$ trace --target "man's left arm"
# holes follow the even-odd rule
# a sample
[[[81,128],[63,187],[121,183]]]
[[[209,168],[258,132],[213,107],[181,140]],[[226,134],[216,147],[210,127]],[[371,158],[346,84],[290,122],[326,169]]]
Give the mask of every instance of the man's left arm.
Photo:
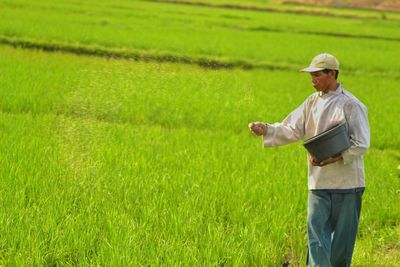
[[[360,103],[348,103],[348,105],[345,105],[344,109],[347,122],[350,139],[351,147],[347,150],[342,153],[342,156],[344,164],[349,164],[355,159],[362,156],[368,149],[370,145],[370,130],[368,120],[368,113],[366,107]]]

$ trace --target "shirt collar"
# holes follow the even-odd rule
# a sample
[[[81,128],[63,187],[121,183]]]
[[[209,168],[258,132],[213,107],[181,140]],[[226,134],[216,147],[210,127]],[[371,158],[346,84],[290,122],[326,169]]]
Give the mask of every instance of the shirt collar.
[[[323,93],[322,91],[318,92],[318,95],[321,97],[331,95],[338,95],[342,93],[343,93],[343,88],[341,83],[337,83],[338,85],[337,89],[333,91],[329,91],[328,93]]]

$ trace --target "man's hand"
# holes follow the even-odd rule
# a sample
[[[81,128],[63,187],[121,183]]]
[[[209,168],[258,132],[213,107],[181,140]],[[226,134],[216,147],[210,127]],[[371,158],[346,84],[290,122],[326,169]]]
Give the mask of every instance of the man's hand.
[[[264,135],[266,134],[267,130],[267,128],[265,124],[260,122],[252,122],[254,123],[249,123],[248,128],[249,126],[250,131],[254,134],[259,136]]]
[[[312,156],[310,155],[308,155],[308,159],[310,164],[314,166],[322,167],[335,162],[341,160],[342,160],[342,156],[340,155],[326,159],[326,160],[320,162],[316,162]]]

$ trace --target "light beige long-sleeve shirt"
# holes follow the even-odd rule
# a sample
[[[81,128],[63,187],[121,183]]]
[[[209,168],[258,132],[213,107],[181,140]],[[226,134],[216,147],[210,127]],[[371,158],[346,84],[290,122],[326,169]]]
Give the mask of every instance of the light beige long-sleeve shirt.
[[[308,97],[299,107],[292,112],[280,123],[267,124],[267,130],[264,136],[264,147],[280,146],[294,142],[304,138],[308,139],[343,122],[346,122],[350,139],[351,147],[342,153],[343,159],[328,165],[322,167],[314,166],[308,163],[308,188],[311,190],[323,189],[334,190],[361,188],[365,187],[365,179],[363,155],[369,147],[370,143],[370,133],[368,119],[367,109],[358,99],[348,92],[347,92],[340,83],[336,91],[331,91],[325,94],[321,92],[317,92]]]

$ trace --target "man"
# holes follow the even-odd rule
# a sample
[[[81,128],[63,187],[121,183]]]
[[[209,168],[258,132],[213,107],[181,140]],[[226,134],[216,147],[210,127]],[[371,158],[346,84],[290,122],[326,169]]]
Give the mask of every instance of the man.
[[[337,82],[339,71],[339,62],[334,56],[325,53],[316,56],[308,67],[300,71],[310,73],[312,85],[317,91],[310,96],[280,123],[269,124],[260,122],[250,123],[249,128],[255,134],[263,137],[265,147],[270,147],[288,144],[304,138],[308,139],[343,122],[346,122],[350,139],[351,147],[340,155],[318,163],[308,154],[308,207],[307,214],[308,266],[333,267],[350,266],[359,222],[362,196],[365,186],[363,155],[369,147],[370,141],[370,134],[366,107],[355,97],[343,88],[341,84]]]

